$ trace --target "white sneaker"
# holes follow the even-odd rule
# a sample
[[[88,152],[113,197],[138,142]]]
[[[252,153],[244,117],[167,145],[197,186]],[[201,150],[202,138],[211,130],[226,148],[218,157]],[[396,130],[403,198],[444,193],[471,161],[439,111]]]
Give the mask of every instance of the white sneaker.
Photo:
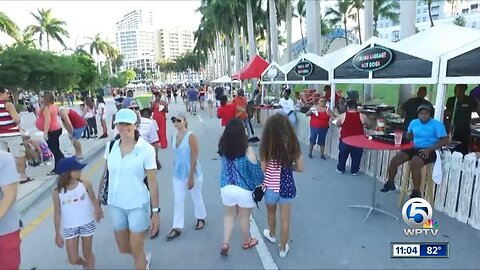
[[[285,247],[285,250],[282,251],[280,248],[279,252],[279,256],[282,258],[286,257],[286,255],[287,255],[289,251],[289,247],[288,242]]]
[[[152,256],[153,255],[149,252],[145,252],[146,260],[147,264],[146,265],[146,270],[149,270],[151,260]]]
[[[268,229],[264,229],[263,234],[266,239],[270,241],[268,242],[274,243],[276,242],[276,238],[271,236],[270,235],[270,230]]]

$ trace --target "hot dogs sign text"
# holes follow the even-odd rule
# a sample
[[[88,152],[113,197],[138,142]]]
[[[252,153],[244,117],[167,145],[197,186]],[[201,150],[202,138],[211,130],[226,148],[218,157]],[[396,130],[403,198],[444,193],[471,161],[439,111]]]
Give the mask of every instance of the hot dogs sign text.
[[[392,60],[393,56],[392,52],[388,49],[383,47],[374,47],[372,48],[368,48],[361,51],[354,56],[352,62],[353,66],[359,70],[370,72],[368,71],[376,71],[384,68],[388,66]]]

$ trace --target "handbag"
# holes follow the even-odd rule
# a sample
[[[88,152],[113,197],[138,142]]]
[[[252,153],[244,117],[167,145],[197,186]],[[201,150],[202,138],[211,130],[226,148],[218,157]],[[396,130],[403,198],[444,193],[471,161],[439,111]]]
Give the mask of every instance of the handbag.
[[[240,177],[247,186],[252,193],[252,197],[257,207],[257,209],[259,208],[258,203],[259,202],[263,199],[264,193],[264,191],[262,185],[259,185],[252,189],[245,179],[243,177],[236,167],[235,163],[232,161],[231,161],[233,166]]]
[[[108,198],[108,194],[109,178],[108,165],[106,165],[106,172],[104,175],[104,180],[101,187],[99,191],[99,200],[102,205],[107,205]],[[116,140],[112,140],[109,145],[109,153],[110,153]]]

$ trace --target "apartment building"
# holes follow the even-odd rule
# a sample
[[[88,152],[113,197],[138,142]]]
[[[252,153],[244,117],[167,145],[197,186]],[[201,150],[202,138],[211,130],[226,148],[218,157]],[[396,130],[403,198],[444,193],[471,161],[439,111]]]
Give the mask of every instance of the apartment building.
[[[145,71],[154,69],[155,65],[155,44],[153,26],[153,16],[151,11],[134,10],[124,15],[122,19],[116,23],[116,41],[121,54],[125,56],[123,67],[123,69],[140,69]]]
[[[431,11],[432,19],[435,25],[446,23],[453,23],[456,17],[460,15],[464,17],[466,22],[465,27],[474,28],[480,28],[480,1],[476,0],[458,0],[451,2],[444,0],[432,1]],[[400,39],[400,27],[399,22],[394,22],[388,19],[381,17],[377,24],[377,30],[379,34],[379,37],[387,39],[395,42]],[[429,17],[427,1],[423,0],[417,0],[416,13],[416,26],[419,31],[421,31],[431,26]]]
[[[155,39],[156,47],[155,54],[157,59],[162,60],[172,60],[188,52],[193,50],[194,46],[194,35],[192,30],[184,29],[177,27],[170,28],[163,28],[155,31]]]

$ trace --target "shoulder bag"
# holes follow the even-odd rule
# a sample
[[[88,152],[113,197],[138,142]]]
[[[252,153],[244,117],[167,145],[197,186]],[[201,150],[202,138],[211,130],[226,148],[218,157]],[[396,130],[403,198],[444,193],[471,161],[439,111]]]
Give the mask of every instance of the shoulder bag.
[[[109,178],[108,166],[106,163],[106,173],[105,171],[103,182],[101,187],[99,191],[99,200],[102,205],[107,205],[108,198],[108,194]],[[115,139],[111,141],[109,145],[109,155],[111,151],[116,140]]]

